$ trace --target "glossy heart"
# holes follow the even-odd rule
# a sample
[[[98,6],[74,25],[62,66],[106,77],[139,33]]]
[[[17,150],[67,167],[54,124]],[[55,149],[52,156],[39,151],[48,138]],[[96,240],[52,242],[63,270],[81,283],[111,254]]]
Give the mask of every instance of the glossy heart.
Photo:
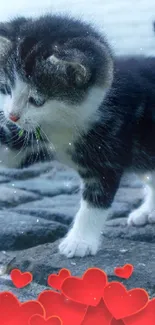
[[[125,325],[155,325],[155,298],[153,299],[152,299],[144,309],[135,315],[123,319]]]
[[[0,324],[11,324],[10,322],[15,318],[18,313],[20,307],[20,303],[16,297],[12,293],[8,292],[2,292],[4,293],[0,293]]]
[[[62,292],[65,296],[73,301],[88,305],[95,306],[99,303],[104,293],[104,289],[108,281],[107,280],[107,276],[105,272],[97,268],[93,268],[88,270],[84,273],[84,274],[82,278],[72,277],[70,277],[65,280],[62,285]]]
[[[61,325],[62,323],[60,319],[61,318],[55,317],[51,317],[47,319],[46,319],[43,317],[39,315],[34,315],[30,318],[29,323],[29,325]]]
[[[0,324],[11,325],[27,325],[30,317],[35,314],[39,314],[44,316],[45,312],[44,309],[41,304],[37,301],[29,301],[24,303],[20,303],[16,297],[12,293],[8,292],[2,292],[4,293],[0,293]]]
[[[39,295],[38,300],[42,305],[44,308],[46,313],[45,317],[48,318],[55,315],[59,317],[62,321],[63,325],[80,325],[85,315],[87,310],[87,306],[73,302],[68,299],[61,294],[53,291],[47,290],[46,290]]]
[[[125,325],[123,321],[121,320],[117,320],[113,318],[111,321],[110,325]]]
[[[48,280],[48,285],[58,290],[60,290],[62,285],[62,284],[67,277],[71,276],[71,272],[67,269],[61,269],[58,274],[57,276],[57,274],[53,274],[49,275]]]
[[[33,278],[32,274],[30,272],[26,272],[22,273],[19,269],[16,269],[12,270],[10,275],[13,283],[17,288],[22,288],[26,286],[32,282]]]
[[[145,308],[148,303],[149,299],[148,295],[146,291],[138,288],[127,291],[127,290],[124,285],[118,282],[111,282],[105,287],[104,294],[104,301],[108,309],[116,320],[121,319],[129,316],[135,314]]]
[[[82,325],[90,325],[99,324],[110,325],[110,322],[112,318],[112,316],[105,305],[102,299],[101,301],[96,307],[90,306],[88,308],[86,314],[82,323]]]
[[[115,275],[121,278],[128,279],[130,278],[132,274],[134,269],[133,265],[129,264],[127,264],[122,267],[116,267],[114,271]]]
[[[28,321],[32,315],[37,314],[43,316],[45,315],[45,311],[42,305],[37,301],[28,301],[26,302],[21,304],[18,312],[17,319],[16,323],[19,325],[27,325]]]

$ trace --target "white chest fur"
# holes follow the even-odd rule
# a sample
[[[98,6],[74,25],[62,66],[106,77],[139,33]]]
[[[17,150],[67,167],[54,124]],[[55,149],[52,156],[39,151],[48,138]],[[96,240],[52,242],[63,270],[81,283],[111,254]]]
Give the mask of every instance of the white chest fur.
[[[99,119],[98,107],[100,106],[106,93],[106,89],[94,86],[88,93],[84,101],[81,103],[73,106],[66,103],[55,100],[50,101],[46,110],[46,114],[42,114],[41,121],[38,121],[39,126],[41,124],[44,131],[48,137],[51,147],[55,150],[58,160],[63,163],[77,170],[77,166],[72,162],[71,157],[67,152],[74,150],[74,142],[78,139],[80,135],[87,132],[93,123]],[[47,121],[45,117],[49,117]]]
[[[51,149],[55,152],[56,156],[57,159],[62,163],[72,168],[77,169],[76,163],[75,165],[73,161],[72,162],[71,155],[68,153],[75,149],[74,148],[75,137],[73,132],[74,131],[68,128],[60,128],[62,129],[57,132],[50,132],[50,135],[49,133],[48,137],[50,141],[50,145]]]

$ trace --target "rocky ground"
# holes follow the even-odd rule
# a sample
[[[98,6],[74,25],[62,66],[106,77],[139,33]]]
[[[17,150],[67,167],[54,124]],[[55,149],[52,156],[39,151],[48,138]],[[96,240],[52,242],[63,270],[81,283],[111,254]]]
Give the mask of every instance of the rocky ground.
[[[0,169],[0,271],[2,274],[0,277],[0,291],[10,290],[16,294],[22,301],[30,299],[36,298],[39,293],[47,287],[47,276],[51,273],[58,272],[61,268],[65,267],[69,268],[73,275],[80,275],[89,267],[95,266],[104,269],[107,273],[110,280],[116,279],[113,273],[114,267],[128,263],[133,263],[135,270],[133,276],[128,280],[123,282],[131,288],[136,287],[142,287],[146,289],[151,296],[155,296],[155,225],[149,225],[139,228],[126,226],[126,220],[129,212],[140,204],[142,200],[142,186],[133,174],[130,179],[123,179],[120,188],[113,205],[113,211],[109,219],[106,224],[103,234],[103,242],[100,250],[95,257],[91,257],[67,259],[59,255],[57,248],[59,240],[67,231],[74,215],[78,209],[80,197],[79,184],[80,184],[78,176],[72,171],[55,162],[43,164],[32,166],[27,169],[20,170],[4,169]],[[18,266],[23,271],[31,271],[34,276],[34,281],[27,287],[23,289],[17,289],[12,285],[9,274],[10,270]],[[6,266],[8,271],[3,272]]]

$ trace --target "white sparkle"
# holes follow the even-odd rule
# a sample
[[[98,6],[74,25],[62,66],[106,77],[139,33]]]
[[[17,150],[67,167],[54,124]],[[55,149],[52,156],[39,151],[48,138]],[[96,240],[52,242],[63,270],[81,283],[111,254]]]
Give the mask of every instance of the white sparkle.
[[[3,265],[1,266],[0,267],[0,276],[4,275],[6,273],[7,269],[7,267]]]
[[[39,222],[39,219],[37,219],[37,222]]]
[[[123,253],[127,252],[129,250],[125,249],[120,249],[120,252]]]
[[[71,142],[69,142],[70,147],[71,146]]]
[[[139,266],[144,266],[145,268],[146,264],[142,263],[138,263]]]
[[[15,185],[13,182],[12,184],[13,188]]]
[[[69,182],[65,182],[65,186],[68,187],[72,184]]]
[[[16,194],[16,191],[14,191],[14,194]]]

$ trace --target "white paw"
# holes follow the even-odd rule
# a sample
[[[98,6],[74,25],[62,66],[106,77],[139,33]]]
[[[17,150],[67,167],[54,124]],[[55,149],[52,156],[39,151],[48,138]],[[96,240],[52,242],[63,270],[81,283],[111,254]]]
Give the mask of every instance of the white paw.
[[[138,209],[137,209],[130,214],[127,223],[129,224],[127,225],[140,226],[150,223],[155,223],[155,207],[152,205],[145,205],[143,206],[142,206]]]
[[[153,209],[151,213],[149,213],[148,218],[148,223],[155,223],[155,208],[154,211]]]
[[[87,255],[95,255],[97,252],[99,248],[100,242],[100,237],[98,238],[96,238],[96,236],[85,237],[87,236],[85,235],[82,236],[81,234],[77,233],[77,231],[72,228],[67,235],[66,238],[63,239],[59,246],[59,248],[60,254],[64,255],[69,258],[71,258],[74,256],[83,257]]]
[[[148,213],[147,211],[143,211],[143,210],[139,208],[140,209],[137,209],[131,213],[130,214],[127,221],[127,224],[131,226],[141,226],[145,225],[148,221]]]

